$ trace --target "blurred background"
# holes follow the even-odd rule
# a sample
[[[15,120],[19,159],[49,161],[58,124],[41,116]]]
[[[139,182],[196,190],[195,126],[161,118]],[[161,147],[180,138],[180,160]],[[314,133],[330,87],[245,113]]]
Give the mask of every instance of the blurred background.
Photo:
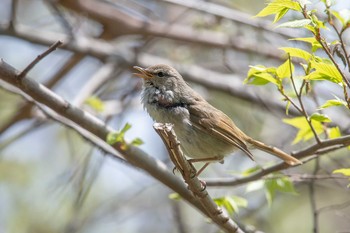
[[[48,1],[32,0],[1,0],[0,5],[0,57],[18,70],[22,70],[38,55],[59,39],[66,44],[41,61],[28,75],[57,93],[70,102],[92,113],[116,129],[120,129],[127,122],[133,126],[126,136],[129,140],[139,136],[145,143],[139,148],[166,163],[171,171],[173,166],[161,141],[152,127],[152,121],[140,104],[141,81],[132,75],[134,65],[145,67],[159,63],[170,64],[179,70],[189,84],[212,104],[229,115],[242,130],[251,136],[289,152],[302,149],[310,143],[291,144],[297,131],[281,121],[285,116],[285,105],[274,86],[261,87],[242,85],[250,65],[278,66],[286,60],[279,47],[298,47],[307,49],[306,45],[287,39],[310,36],[306,31],[294,29],[276,29],[269,18],[253,18],[266,4],[260,0],[219,0],[215,1],[155,0],[79,0],[75,1],[63,0]],[[218,228],[207,222],[205,218],[185,202],[169,199],[172,191],[138,169],[109,157],[94,147],[75,132],[49,119],[32,104],[1,86],[0,91],[0,232],[27,233],[82,232],[218,232]],[[298,195],[277,193],[271,207],[267,203],[263,189],[247,192],[247,185],[221,188],[207,188],[214,198],[232,194],[248,199],[248,206],[235,213],[234,218],[244,225],[266,232],[312,232],[314,212],[311,207],[310,197],[317,203],[320,232],[350,232],[349,192],[346,179],[314,179],[314,192],[310,196],[310,179],[295,178],[295,174],[313,174],[316,162],[309,162],[300,167],[283,171],[293,179]],[[233,177],[256,165],[265,165],[277,160],[270,155],[253,150],[257,164],[238,152],[225,159],[225,164],[211,164],[202,176],[212,178]],[[336,168],[349,167],[348,151],[340,150],[324,156],[319,162],[318,175],[329,175]],[[338,110],[329,114],[347,129],[349,125],[349,113]],[[326,98],[337,92],[330,86],[319,86],[319,99]],[[350,2],[340,1],[333,7],[338,10],[349,8]],[[313,0],[315,8],[322,12],[323,3]],[[290,12],[286,18],[301,17]],[[295,116],[296,112],[291,108],[290,115]],[[309,100],[311,109],[315,107]]]

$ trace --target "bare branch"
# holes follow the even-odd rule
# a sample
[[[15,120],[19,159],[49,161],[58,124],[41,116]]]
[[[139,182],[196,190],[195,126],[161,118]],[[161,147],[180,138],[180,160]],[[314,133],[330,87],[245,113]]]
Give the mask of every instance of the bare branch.
[[[196,171],[192,164],[186,159],[180,147],[180,143],[177,138],[173,129],[173,125],[169,124],[155,123],[154,128],[161,138],[166,146],[170,157],[173,162],[182,175],[183,178],[194,195],[198,200],[211,218],[215,223],[227,232],[235,232],[239,233],[243,232],[233,220],[229,216],[225,214],[221,208],[216,205],[216,204],[210,196],[205,187],[196,175]]]
[[[24,78],[31,69],[44,58],[59,47],[62,43],[61,41],[57,41],[52,45],[44,52],[42,54],[38,55],[36,59],[31,62],[24,70],[17,75],[17,78],[20,79]]]
[[[74,130],[80,129],[86,131],[91,135],[95,135],[105,145],[110,146],[104,142],[109,132],[114,132],[114,130],[98,119],[89,113],[82,110],[72,105],[65,100],[42,85],[29,78],[24,78],[18,81],[16,77],[18,71],[6,63],[1,58],[0,63],[0,79],[22,90],[27,95],[36,101],[47,106],[61,116],[68,119],[73,122]],[[182,181],[175,176],[168,170],[163,162],[150,156],[138,148],[131,145],[126,149],[119,144],[115,144],[114,149],[119,152],[113,152],[113,155],[117,154],[122,155],[124,159],[134,166],[140,168],[159,181],[173,190],[203,213],[207,214],[203,208],[187,189]]]
[[[339,138],[323,140],[320,144],[315,144],[309,147],[304,149],[297,152],[293,152],[291,155],[299,159],[305,158],[309,156],[316,155],[312,158],[316,158],[318,154],[319,155],[324,154],[337,149],[343,148],[350,145],[350,135],[339,137]],[[235,186],[245,184],[249,182],[254,181],[260,179],[265,176],[274,172],[280,171],[288,168],[289,166],[283,162],[271,166],[260,170],[248,176],[242,177],[225,179],[215,180],[211,179],[206,180],[207,186]],[[305,160],[302,161],[305,163]]]

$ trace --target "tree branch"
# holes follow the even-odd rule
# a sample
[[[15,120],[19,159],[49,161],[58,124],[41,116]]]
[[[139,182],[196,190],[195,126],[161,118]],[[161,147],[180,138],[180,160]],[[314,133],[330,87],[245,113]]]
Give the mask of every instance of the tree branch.
[[[219,208],[209,195],[205,187],[196,175],[196,171],[192,164],[186,159],[180,147],[180,143],[177,139],[172,124],[167,124],[155,123],[154,128],[161,138],[166,146],[170,157],[176,167],[180,172],[184,180],[188,185],[188,187],[201,204],[204,209],[205,209],[212,220],[223,229],[227,232],[240,233],[244,233],[233,220],[226,214],[223,211],[220,207]]]
[[[26,68],[17,75],[17,78],[20,79],[24,78],[31,69],[44,58],[59,47],[62,43],[61,41],[57,41],[52,45],[45,51],[41,54],[36,57]]]
[[[257,171],[249,176],[234,178],[215,180],[217,179],[210,179],[206,180],[207,186],[235,186],[244,184],[260,179],[265,176],[274,172],[280,171],[288,168],[289,166],[283,162],[279,163],[271,166]],[[333,139],[329,139],[321,141],[320,144],[315,144],[309,147],[304,149],[297,152],[293,152],[291,155],[299,159],[305,158],[309,156],[315,155],[319,155],[327,153],[350,145],[350,135],[345,136]]]
[[[78,127],[87,131],[91,134],[96,136],[104,142],[108,134],[115,131],[114,130],[98,119],[89,113],[82,110],[72,105],[65,100],[42,85],[29,78],[24,78],[18,81],[15,75],[19,72],[6,63],[1,58],[0,63],[0,79],[20,89],[34,100],[46,106],[47,106],[58,114],[70,120]],[[138,148],[131,145],[125,150],[120,144],[116,144],[113,148],[118,152],[112,153],[114,154],[122,155],[124,159],[132,165],[145,171],[150,175],[168,187],[173,190],[203,213],[207,214],[203,208],[187,189],[182,181],[175,176],[168,170],[163,162],[152,157]]]

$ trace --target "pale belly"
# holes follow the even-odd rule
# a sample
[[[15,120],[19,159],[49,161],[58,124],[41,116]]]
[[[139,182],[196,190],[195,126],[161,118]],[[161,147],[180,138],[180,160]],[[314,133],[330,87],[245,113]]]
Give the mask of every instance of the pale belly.
[[[203,131],[198,129],[192,125],[189,119],[189,113],[187,109],[183,107],[169,108],[160,108],[155,105],[151,104],[145,104],[145,108],[146,108],[149,114],[156,122],[161,123],[172,123],[174,126],[174,130],[177,136],[181,146],[186,156],[197,159],[213,159],[222,160],[224,156],[228,155],[235,150],[234,146],[216,138]]]

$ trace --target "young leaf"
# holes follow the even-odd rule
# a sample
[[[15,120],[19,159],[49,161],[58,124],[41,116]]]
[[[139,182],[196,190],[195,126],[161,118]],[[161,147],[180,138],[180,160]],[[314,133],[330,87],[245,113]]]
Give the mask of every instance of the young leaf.
[[[319,107],[319,109],[323,109],[328,108],[334,106],[343,106],[347,107],[347,103],[343,100],[339,99],[330,99],[332,100],[327,100],[324,104]]]
[[[228,212],[230,214],[238,213],[239,209],[239,207],[247,207],[248,202],[247,201],[247,200],[241,197],[235,196],[223,196],[225,197],[215,198],[214,201],[217,205],[225,208]]]
[[[285,62],[276,69],[276,73],[277,75],[280,79],[284,78],[292,76],[291,75],[291,71],[294,72],[294,65],[290,63],[289,59],[288,58],[286,62]]]
[[[297,192],[296,192],[293,184],[289,178],[287,177],[280,177],[282,178],[270,179],[265,180],[265,195],[267,200],[269,204],[270,207],[271,205],[277,191],[280,192],[288,193],[293,194],[297,194]]]
[[[264,181],[262,180],[256,180],[258,181],[251,182],[247,185],[246,190],[247,193],[250,192],[256,191],[264,188]]]
[[[334,174],[339,173],[345,175],[343,176],[347,176],[350,177],[350,168],[343,168],[341,169],[337,169],[333,171]],[[346,186],[349,188],[350,187],[350,183]],[[350,181],[350,179],[348,180]]]
[[[244,81],[244,84],[257,85],[264,85],[268,83],[272,83],[276,85],[279,85],[279,82],[269,73],[275,73],[276,68],[267,68],[263,66],[251,66],[250,71],[249,69],[247,77]]]
[[[168,198],[174,200],[181,200],[181,196],[177,193],[172,193],[168,195]]]
[[[120,133],[124,134],[132,127],[131,124],[127,123],[126,123],[122,129],[121,128]]]
[[[336,138],[341,137],[341,132],[338,126],[334,127],[333,127],[329,129],[328,135],[330,139],[332,139]]]
[[[290,54],[291,57],[298,57],[304,59],[306,61],[311,60],[309,59],[313,56],[311,54],[304,50],[297,48],[285,47],[281,47],[283,48],[279,48],[284,51],[288,54]]]
[[[274,19],[273,22],[274,23],[278,22],[289,10],[288,8],[284,8],[284,9],[277,13],[276,14]]]
[[[307,37],[305,38],[298,38],[288,39],[291,40],[301,41],[303,42],[310,43],[312,47],[312,52],[314,52],[323,47],[322,46],[315,38],[316,37]]]
[[[344,175],[345,176],[350,176],[350,168],[343,168],[341,169],[337,169],[333,171],[334,174],[339,173]]]
[[[138,146],[144,144],[143,140],[139,138],[136,138],[132,140],[131,144],[135,146]]]
[[[316,70],[303,78],[313,80],[325,80],[330,81],[336,83],[342,83],[342,76],[339,72],[335,65],[331,63],[324,62],[318,61],[311,61],[311,66]]]
[[[315,113],[311,115],[310,118],[312,120],[314,120],[320,122],[331,122],[331,119],[327,116],[323,114]]]
[[[278,85],[277,81],[274,77],[267,73],[257,73],[245,79],[244,82],[245,84],[256,85],[265,85],[269,83],[274,83],[272,84]]]
[[[302,140],[306,141],[314,137],[313,131],[311,129],[305,117],[300,116],[302,117],[298,117],[287,119],[283,119],[283,122],[293,126],[298,129],[298,132],[294,140],[293,139],[293,144],[295,144]],[[311,123],[313,127],[317,134],[318,135],[324,132],[324,130],[323,125],[319,122],[311,119]]]
[[[91,96],[85,100],[85,104],[89,106],[97,112],[103,112],[105,107],[103,101],[101,101],[101,99],[96,96]]]
[[[108,144],[112,145],[118,142],[123,142],[124,138],[124,134],[123,134],[119,132],[112,132],[108,134],[106,140]]]
[[[256,172],[257,171],[261,170],[262,168],[262,167],[258,165],[259,166],[255,166],[247,169],[241,173],[241,175],[246,176],[248,176]]]
[[[274,14],[281,14],[282,11],[284,15],[288,10],[293,10],[301,12],[302,10],[299,3],[291,0],[273,0],[263,9],[254,17],[263,17]],[[273,22],[277,22],[279,20],[275,18],[275,21]]]
[[[286,113],[285,111],[286,115],[289,115],[289,109],[291,105],[291,102],[289,101],[287,101],[286,108]]]
[[[289,28],[300,28],[305,27],[305,26],[310,24],[311,22],[311,20],[309,19],[302,19],[300,20],[296,20],[283,23],[277,26],[276,28],[284,28],[282,27]]]
[[[122,142],[120,143],[125,144],[125,141],[124,136],[127,131],[131,128],[131,125],[128,123],[126,123],[123,128],[119,131],[109,133],[107,136],[106,140],[108,144],[112,145],[118,142]]]

